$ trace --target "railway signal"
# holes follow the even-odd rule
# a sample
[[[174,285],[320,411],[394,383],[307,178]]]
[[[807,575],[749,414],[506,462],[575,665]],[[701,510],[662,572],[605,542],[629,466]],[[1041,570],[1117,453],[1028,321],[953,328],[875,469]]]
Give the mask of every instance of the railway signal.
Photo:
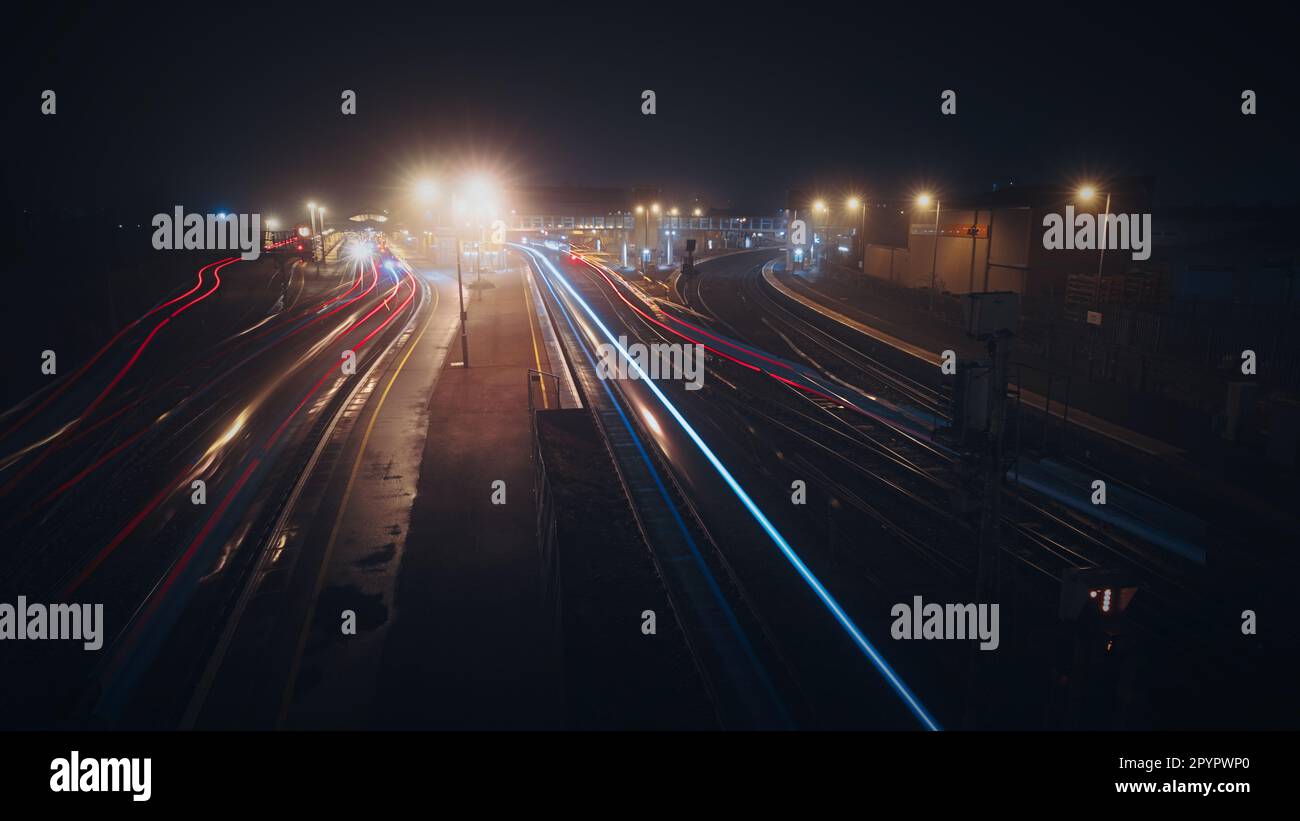
[[[1097,621],[1116,626],[1137,593],[1138,586],[1131,578],[1120,571],[1104,568],[1087,568],[1067,570],[1061,581],[1059,616],[1066,621]]]
[[[1125,630],[1125,613],[1138,591],[1137,581],[1123,571],[1106,568],[1068,569],[1061,578],[1059,614],[1064,623],[1068,659],[1062,659],[1067,698],[1063,717],[1067,726],[1093,727],[1123,724],[1127,706],[1134,699],[1137,655],[1133,637]]]

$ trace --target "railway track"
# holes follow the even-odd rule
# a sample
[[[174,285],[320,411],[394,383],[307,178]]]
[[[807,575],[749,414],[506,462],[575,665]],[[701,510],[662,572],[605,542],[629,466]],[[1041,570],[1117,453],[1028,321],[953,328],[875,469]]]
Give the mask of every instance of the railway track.
[[[834,401],[809,395],[787,385],[788,401],[759,403],[752,394],[740,401],[747,411],[784,430],[814,450],[853,449],[839,452],[837,461],[859,481],[891,489],[898,497],[925,513],[959,525],[951,530],[953,541],[965,541],[972,550],[977,535],[971,523],[955,511],[967,504],[962,494],[973,490],[954,451],[862,417]],[[1121,567],[1143,581],[1143,597],[1160,605],[1143,609],[1144,627],[1162,638],[1186,629],[1188,619],[1204,612],[1205,600],[1155,548],[1011,484],[1004,488],[1002,552],[1047,581],[1058,584],[1067,571],[1078,568]],[[765,290],[761,277],[745,274],[739,291],[746,303],[763,309],[757,320],[782,339],[799,356],[826,375],[867,394],[917,404],[941,418],[950,419],[945,392],[920,383],[790,311]],[[705,293],[705,273],[683,291],[693,310],[715,318],[733,334],[742,333],[711,306]],[[893,532],[911,532],[912,523],[890,521],[883,524]],[[857,507],[873,519],[887,518],[878,507]],[[827,486],[845,491],[850,484],[828,478]],[[960,555],[960,546],[939,550],[942,555]],[[918,546],[918,551],[933,556],[935,552]]]
[[[817,395],[722,356],[709,355],[706,393],[749,433],[731,437],[763,473],[806,476],[838,510],[805,520],[825,529],[839,559],[850,558],[856,574],[881,590],[912,589],[898,579],[921,579],[910,567],[925,566],[929,581],[962,595],[973,581],[978,559],[978,483],[958,448],[866,416],[831,397]],[[1205,598],[1158,549],[1009,482],[1005,488],[1000,553],[1020,575],[1039,582],[1017,586],[1043,617],[1035,630],[1051,632],[1061,581],[1069,570],[1094,567],[1123,568],[1140,580],[1142,607],[1130,608],[1132,633],[1173,647],[1200,628],[1206,617]],[[686,307],[707,320],[714,331],[742,340],[776,340],[821,374],[866,395],[919,407],[940,419],[949,419],[946,392],[923,384],[781,306],[752,276],[742,285],[724,279],[744,306],[719,316],[704,273],[683,286]],[[631,317],[626,299],[637,300],[633,289],[588,274],[607,307]],[[888,534],[911,558],[893,561],[881,553],[882,543],[872,540],[868,552],[859,538],[874,528]],[[678,342],[675,325],[642,320],[648,339]],[[1207,657],[1186,662],[1206,670],[1232,659]]]

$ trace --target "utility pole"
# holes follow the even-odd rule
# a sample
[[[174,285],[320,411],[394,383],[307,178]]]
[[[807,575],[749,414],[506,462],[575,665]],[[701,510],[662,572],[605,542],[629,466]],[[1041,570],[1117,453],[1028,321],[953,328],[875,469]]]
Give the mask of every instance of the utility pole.
[[[983,501],[980,519],[979,559],[977,573],[977,592],[980,601],[989,602],[997,593],[996,563],[999,547],[1001,489],[1003,481],[1003,442],[1006,424],[1007,367],[1015,333],[1019,323],[1019,294],[1012,292],[974,292],[963,297],[963,322],[968,336],[985,341],[989,355],[989,383],[986,400],[987,435],[983,465]]]
[[[1003,443],[1006,429],[1007,379],[1008,362],[1014,336],[1019,323],[1019,295],[1013,292],[979,292],[966,294],[963,300],[963,322],[967,336],[985,341],[989,355],[989,371],[986,401],[987,430],[981,470],[983,477],[976,579],[976,602],[996,604],[1001,594],[999,572],[1001,541],[1000,512],[1004,472]],[[966,724],[975,728],[983,723],[988,705],[987,698],[991,690],[986,654],[976,652],[971,664]],[[966,418],[968,408],[962,407],[959,412]]]

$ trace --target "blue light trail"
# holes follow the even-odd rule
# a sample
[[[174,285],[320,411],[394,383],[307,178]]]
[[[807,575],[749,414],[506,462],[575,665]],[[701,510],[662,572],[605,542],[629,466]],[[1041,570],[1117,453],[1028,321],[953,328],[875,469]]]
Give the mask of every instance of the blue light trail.
[[[833,596],[807,566],[720,460],[657,385],[641,368],[552,262],[542,254],[534,253],[535,257],[541,261],[579,305],[612,345],[617,348],[653,394],[684,430],[747,510],[804,580],[813,590],[841,625],[926,729],[936,731],[942,729],[917,697],[866,637]],[[532,250],[516,246],[525,251]]]

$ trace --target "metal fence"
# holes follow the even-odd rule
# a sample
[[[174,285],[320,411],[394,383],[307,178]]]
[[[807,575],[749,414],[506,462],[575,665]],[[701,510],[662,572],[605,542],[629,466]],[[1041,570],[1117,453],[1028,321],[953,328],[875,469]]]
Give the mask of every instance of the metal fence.
[[[1227,382],[1242,378],[1241,367],[1243,351],[1255,351],[1258,367],[1253,379],[1266,388],[1287,395],[1300,395],[1300,308],[1296,304],[1270,305],[1171,299],[1148,305],[1104,303],[1099,308],[1103,318],[1101,326],[1086,323],[1087,308],[1057,294],[1050,296],[1022,297],[1020,326],[1016,343],[1018,357],[1037,365],[1095,381],[1112,382],[1139,391],[1156,393],[1199,408],[1222,403]],[[961,296],[901,286],[844,266],[827,265],[829,274],[862,289],[873,303],[890,307],[908,321],[944,324],[957,331],[962,321]]]
[[[1300,394],[1300,315],[1294,306],[1270,306],[1171,300],[1157,306],[1101,304],[1102,325],[1088,325],[1079,309],[1057,300],[1026,300],[1022,305],[1022,324],[1019,343],[1036,351],[1047,362],[1064,365],[1095,379],[1122,382],[1138,390],[1177,391],[1180,383],[1190,387],[1240,378],[1243,351],[1254,351],[1257,359],[1256,382],[1282,393]]]

